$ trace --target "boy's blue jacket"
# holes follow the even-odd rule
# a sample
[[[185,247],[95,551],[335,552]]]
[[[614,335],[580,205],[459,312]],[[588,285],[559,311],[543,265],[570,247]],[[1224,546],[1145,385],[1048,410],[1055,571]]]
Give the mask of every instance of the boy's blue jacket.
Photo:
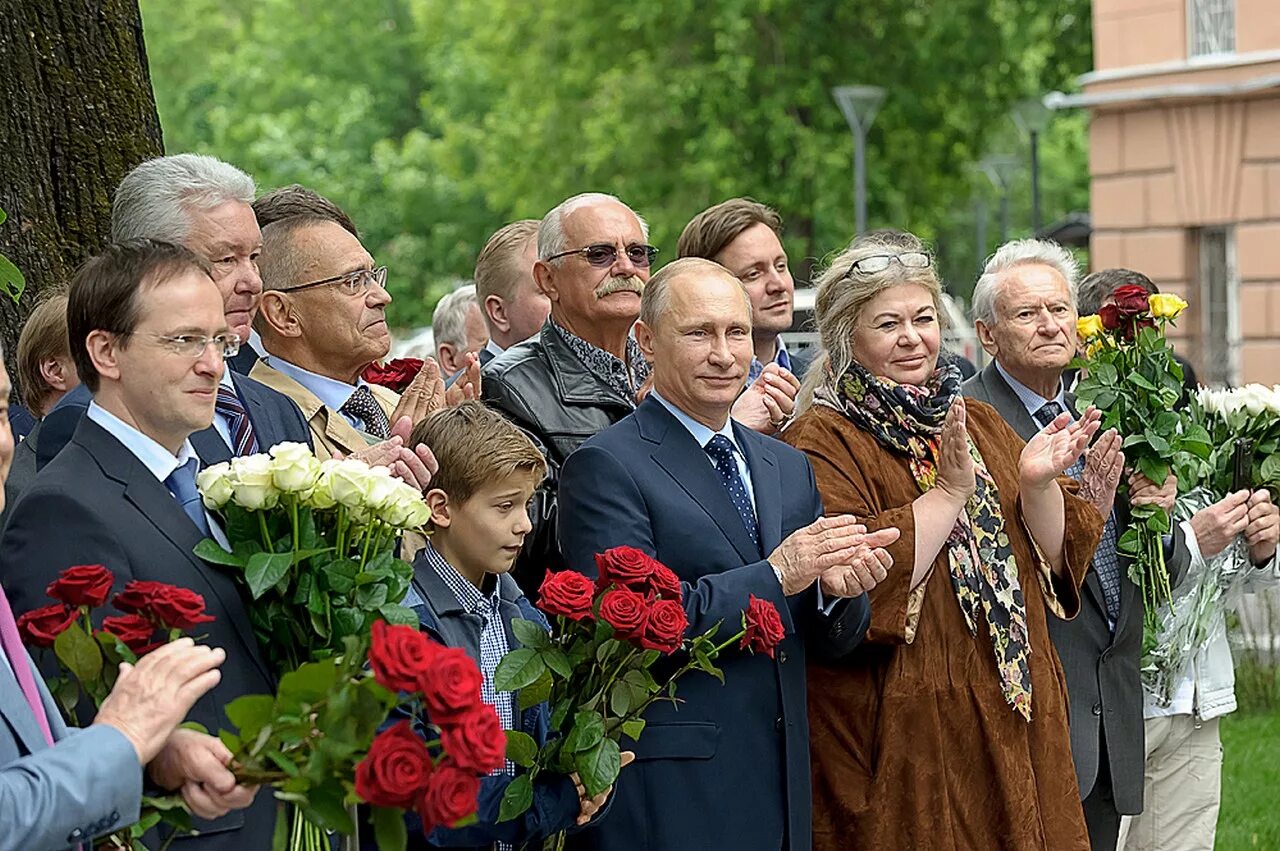
[[[489,849],[498,840],[518,847],[525,841],[540,839],[560,831],[573,829],[581,807],[574,784],[566,776],[546,774],[535,781],[533,805],[522,817],[498,823],[499,808],[504,792],[514,777],[510,775],[492,775],[482,779],[476,823],[459,829],[437,828],[425,840],[416,814],[408,814],[409,849],[435,847]],[[413,590],[404,603],[416,612],[423,632],[446,646],[462,648],[479,664],[481,617],[463,610],[453,593],[423,556],[414,562]],[[524,595],[510,575],[498,575],[499,611],[511,650],[520,647],[510,627],[512,619],[521,618],[536,622],[549,630],[549,623]],[[550,726],[550,709],[545,701],[518,713],[518,729],[531,736],[540,747],[546,741]]]

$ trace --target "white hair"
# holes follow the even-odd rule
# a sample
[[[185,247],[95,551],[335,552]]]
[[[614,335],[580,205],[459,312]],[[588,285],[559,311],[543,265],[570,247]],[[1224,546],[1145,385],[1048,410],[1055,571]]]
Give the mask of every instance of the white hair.
[[[182,244],[190,234],[192,224],[190,212],[207,210],[231,200],[252,205],[256,191],[253,179],[236,167],[210,156],[188,153],[150,159],[137,166],[119,184],[112,204],[111,237],[114,242],[136,239],[149,239]]]
[[[537,255],[540,260],[546,260],[556,254],[569,250],[563,228],[565,217],[577,208],[602,203],[616,203],[631,211],[639,222],[644,239],[648,241],[649,233],[647,222],[637,213],[615,196],[605,193],[590,192],[579,194],[566,199],[546,214],[539,225],[537,237]]]
[[[440,299],[433,313],[431,325],[434,343],[437,348],[442,344],[449,344],[464,349],[467,343],[466,332],[466,317],[468,311],[473,305],[479,307],[474,284],[464,284]]]
[[[973,291],[972,306],[975,321],[980,321],[989,327],[996,323],[996,303],[1003,275],[1014,268],[1027,265],[1045,265],[1057,271],[1066,282],[1074,305],[1079,277],[1079,266],[1070,251],[1052,240],[1022,239],[1005,243],[988,259]]]

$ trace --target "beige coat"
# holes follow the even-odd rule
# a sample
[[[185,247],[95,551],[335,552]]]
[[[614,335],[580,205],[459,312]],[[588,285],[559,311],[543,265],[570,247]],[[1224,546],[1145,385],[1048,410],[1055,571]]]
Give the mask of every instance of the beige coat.
[[[299,407],[310,428],[317,456],[322,459],[330,458],[336,452],[346,455],[366,448],[379,440],[354,428],[341,414],[326,407],[317,396],[295,380],[270,366],[260,359],[252,368],[250,377],[291,398]],[[370,384],[369,389],[389,419],[399,402],[399,395],[387,388]]]

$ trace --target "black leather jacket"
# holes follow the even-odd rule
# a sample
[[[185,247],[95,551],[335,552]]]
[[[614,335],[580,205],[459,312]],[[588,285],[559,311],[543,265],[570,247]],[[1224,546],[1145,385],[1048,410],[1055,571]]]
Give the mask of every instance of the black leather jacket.
[[[487,404],[504,414],[529,435],[548,461],[548,476],[536,492],[530,511],[532,527],[512,574],[525,593],[533,600],[547,570],[564,566],[556,536],[556,498],[560,469],[568,455],[589,438],[633,412],[635,401],[622,395],[584,365],[548,321],[536,337],[512,347],[486,365],[482,374],[482,398]]]

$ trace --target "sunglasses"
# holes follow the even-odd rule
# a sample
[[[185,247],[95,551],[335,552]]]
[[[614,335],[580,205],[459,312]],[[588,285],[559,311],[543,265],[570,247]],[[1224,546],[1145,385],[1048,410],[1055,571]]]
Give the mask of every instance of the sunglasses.
[[[932,264],[932,258],[928,254],[921,252],[907,252],[893,255],[888,254],[868,256],[854,262],[845,276],[846,278],[856,272],[867,274],[877,273],[886,270],[895,261],[907,268],[929,268]]]
[[[618,261],[619,250],[614,244],[594,244],[582,248],[561,252],[546,258],[547,262],[572,255],[582,255],[591,266],[601,268],[609,267]],[[658,253],[659,249],[651,245],[633,244],[624,249],[627,257],[636,267],[645,268],[650,266]]]

